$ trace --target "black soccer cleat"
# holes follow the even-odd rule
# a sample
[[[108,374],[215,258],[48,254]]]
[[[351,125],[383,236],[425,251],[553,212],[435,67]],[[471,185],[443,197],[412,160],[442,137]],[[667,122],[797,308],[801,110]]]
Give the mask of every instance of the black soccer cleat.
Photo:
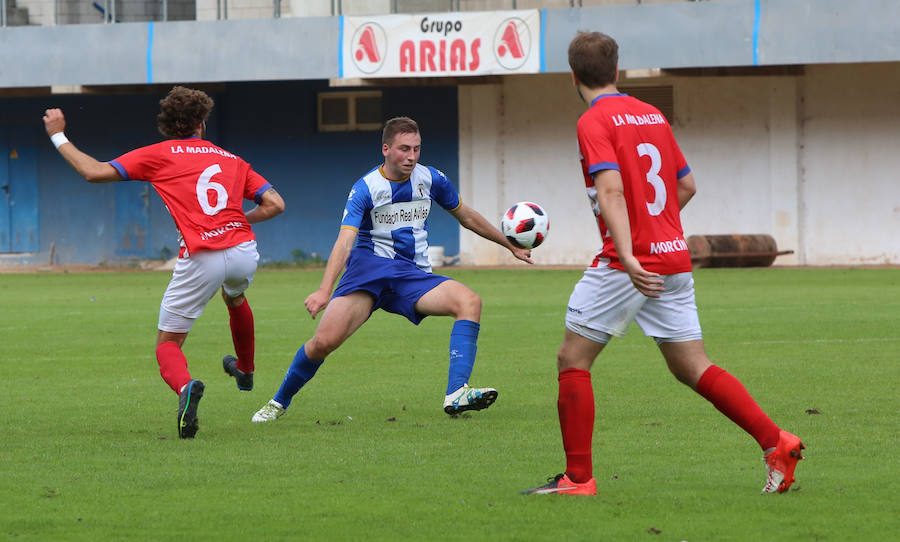
[[[251,391],[253,388],[253,372],[247,373],[243,372],[236,367],[237,359],[235,356],[227,355],[222,360],[224,371],[229,375],[235,378],[237,386],[240,391]]]
[[[197,413],[199,401],[202,397],[205,386],[202,381],[194,379],[190,381],[184,388],[179,396],[178,425],[179,437],[183,439],[189,439],[194,437],[198,429],[198,422]]]

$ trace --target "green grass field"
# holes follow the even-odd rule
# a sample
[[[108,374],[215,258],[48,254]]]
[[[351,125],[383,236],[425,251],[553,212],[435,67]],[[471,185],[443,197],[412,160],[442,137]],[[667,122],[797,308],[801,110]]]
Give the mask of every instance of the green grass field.
[[[759,495],[765,475],[757,443],[668,373],[655,345],[635,327],[603,351],[592,372],[598,410],[594,441],[594,471],[600,493],[596,498],[518,495],[565,468],[556,412],[555,353],[562,335],[565,302],[581,271],[532,268],[504,270],[447,269],[445,273],[466,283],[484,297],[482,328],[472,384],[499,388],[499,400],[488,410],[450,420],[440,409],[446,381],[449,318],[429,318],[417,327],[396,316],[379,313],[330,358],[281,420],[269,425],[250,424],[250,416],[275,393],[293,354],[315,329],[301,303],[321,279],[321,270],[260,271],[249,294],[257,325],[256,389],[242,394],[221,370],[221,357],[232,349],[224,304],[214,298],[184,346],[193,376],[206,382],[197,439],[178,440],[175,419],[177,398],[160,379],[153,351],[158,305],[169,276],[165,273],[2,274],[2,445],[0,449],[0,540],[460,540],[897,540],[900,524],[900,269],[806,269],[696,270],[700,316],[710,358],[739,377],[776,423],[802,437],[807,447],[792,490],[783,495]]]

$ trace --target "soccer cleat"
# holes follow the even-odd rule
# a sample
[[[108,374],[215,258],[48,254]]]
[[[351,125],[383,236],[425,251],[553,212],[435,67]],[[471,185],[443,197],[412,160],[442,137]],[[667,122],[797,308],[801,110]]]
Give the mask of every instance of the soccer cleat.
[[[443,405],[444,412],[452,416],[468,410],[480,410],[488,408],[498,397],[498,392],[492,388],[470,388],[467,383],[451,394],[446,395]]]
[[[548,484],[520,492],[523,494],[551,494],[574,495],[597,495],[596,480],[592,478],[586,482],[582,483],[573,482],[565,473],[560,473],[554,477],[548,478]]]
[[[258,423],[269,422],[274,421],[285,413],[286,409],[279,403],[273,399],[271,400],[252,416],[251,422]]]
[[[179,395],[178,423],[179,437],[183,439],[189,439],[194,437],[198,429],[198,420],[197,416],[198,404],[203,395],[205,386],[201,380],[191,380],[183,389]]]
[[[768,452],[763,459],[766,465],[767,481],[761,493],[784,493],[795,480],[793,475],[798,461],[803,459],[801,451],[806,448],[798,437],[785,431],[780,431],[778,442],[775,448]]]
[[[240,391],[251,391],[253,388],[253,372],[245,373],[237,368],[237,357],[230,355],[226,355],[222,361],[224,371],[229,375],[235,378],[237,386]]]

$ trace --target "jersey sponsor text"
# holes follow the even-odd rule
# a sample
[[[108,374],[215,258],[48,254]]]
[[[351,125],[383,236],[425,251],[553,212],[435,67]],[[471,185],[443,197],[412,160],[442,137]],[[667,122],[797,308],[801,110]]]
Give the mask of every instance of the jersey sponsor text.
[[[659,242],[650,242],[650,254],[662,254],[689,250],[686,242],[680,238],[675,238],[677,239]]]
[[[244,224],[238,221],[232,221],[227,223],[223,226],[209,231],[203,232],[200,235],[200,240],[206,240],[224,234],[225,232],[244,227]]]
[[[427,200],[416,200],[409,202],[402,202],[385,205],[376,208],[371,211],[371,218],[374,230],[382,231],[410,227],[422,227],[429,214],[431,199]]]

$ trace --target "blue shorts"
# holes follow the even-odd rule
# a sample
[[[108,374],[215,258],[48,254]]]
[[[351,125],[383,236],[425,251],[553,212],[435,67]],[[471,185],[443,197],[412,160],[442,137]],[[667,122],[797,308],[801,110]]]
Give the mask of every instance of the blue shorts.
[[[345,271],[332,297],[342,297],[357,291],[367,291],[375,300],[372,312],[378,309],[404,316],[417,326],[427,315],[416,312],[413,306],[422,296],[450,278],[425,272],[411,262],[380,257],[368,250],[354,248],[349,256]]]

